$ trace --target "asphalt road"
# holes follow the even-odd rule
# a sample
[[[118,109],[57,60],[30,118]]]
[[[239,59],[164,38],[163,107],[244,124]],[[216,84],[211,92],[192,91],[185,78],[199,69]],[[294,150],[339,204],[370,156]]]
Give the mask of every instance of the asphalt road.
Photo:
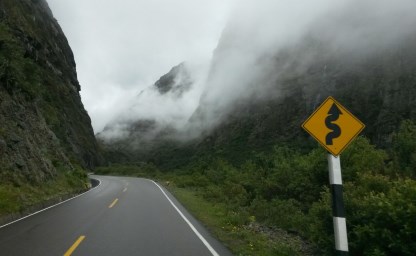
[[[11,224],[0,228],[0,255],[9,256],[87,255],[114,256],[127,256],[131,255],[156,256],[161,255],[176,256],[232,255],[229,251],[209,234],[177,201],[172,195],[151,180],[136,178],[97,176],[91,176],[101,181],[99,186],[76,198]]]

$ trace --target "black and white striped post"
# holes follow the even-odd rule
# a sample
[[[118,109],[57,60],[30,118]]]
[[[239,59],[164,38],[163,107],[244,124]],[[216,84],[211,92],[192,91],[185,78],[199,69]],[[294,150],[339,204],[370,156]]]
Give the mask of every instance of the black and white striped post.
[[[348,242],[346,224],[346,218],[344,206],[343,196],[342,187],[343,189],[342,182],[341,169],[340,160],[340,156],[335,157],[331,154],[328,154],[328,162],[330,183],[331,187],[332,201],[333,221],[335,240],[335,248],[337,256],[343,256],[348,255]]]
[[[328,161],[330,182],[332,197],[332,205],[336,255],[341,256],[348,255],[348,244],[346,224],[346,218],[342,190],[342,181],[340,159],[340,154],[366,126],[337,101],[333,97],[329,96],[301,126],[306,131],[322,145],[329,152],[327,157]]]

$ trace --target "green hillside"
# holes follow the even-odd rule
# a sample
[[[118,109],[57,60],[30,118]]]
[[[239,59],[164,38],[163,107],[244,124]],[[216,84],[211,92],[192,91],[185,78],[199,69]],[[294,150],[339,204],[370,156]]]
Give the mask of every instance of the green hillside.
[[[55,199],[87,189],[86,169],[92,168],[100,161],[90,119],[81,102],[74,58],[65,36],[45,1],[15,0],[1,0],[0,5],[0,165],[0,218],[11,213],[22,212],[46,200]]]
[[[355,52],[353,48],[336,52],[329,51],[330,47],[317,38],[309,37],[298,44],[277,52],[273,64],[279,76],[262,77],[265,82],[274,79],[267,88],[269,97],[246,99],[235,102],[223,115],[220,123],[213,128],[203,131],[200,137],[182,143],[162,136],[153,141],[150,148],[143,144],[141,148],[106,145],[111,152],[113,165],[98,170],[103,173],[116,173],[124,175],[150,176],[168,183],[174,193],[238,255],[333,255],[333,230],[326,154],[308,134],[301,129],[301,124],[327,96],[333,96],[365,123],[366,127],[362,134],[341,156],[345,185],[345,198],[351,255],[413,255],[416,245],[414,238],[416,227],[414,220],[416,193],[416,37],[414,33],[391,45],[364,53]],[[190,120],[191,129],[193,123],[203,123],[211,106],[202,99],[201,104]],[[210,208],[205,211],[199,205]]]

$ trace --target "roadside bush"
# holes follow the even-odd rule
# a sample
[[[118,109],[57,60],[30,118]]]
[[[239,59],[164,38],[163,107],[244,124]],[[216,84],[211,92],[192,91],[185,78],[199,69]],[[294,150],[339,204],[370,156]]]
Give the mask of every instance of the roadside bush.
[[[227,182],[222,188],[223,197],[225,197],[225,202],[230,205],[241,206],[246,206],[248,203],[248,199],[249,197],[247,192],[241,184]]]
[[[307,210],[313,202],[318,200],[323,186],[328,184],[328,173],[326,165],[325,151],[319,148],[306,155],[300,155],[300,153],[292,149],[285,147],[276,147],[272,156],[274,164],[270,170],[262,171],[268,175],[265,175],[259,184],[259,179],[254,181],[257,185],[258,196],[267,200],[272,200],[273,198],[286,199],[294,199],[302,203],[302,209]]]
[[[350,237],[351,252],[356,254],[373,255],[413,255],[416,250],[416,181],[409,179],[390,181],[386,178],[375,176],[365,176],[360,179],[360,185],[358,190],[355,184],[346,184],[346,197],[348,201],[350,226],[351,226]],[[369,190],[369,188],[375,188],[375,190]]]
[[[400,171],[401,176],[405,176],[409,177],[416,178],[416,124],[410,120],[406,120],[402,122],[398,132],[393,134],[392,139],[392,147],[393,151],[392,153],[396,169]]]
[[[87,179],[88,177],[85,171],[79,167],[75,167],[75,169],[71,171],[67,171],[65,174],[67,182],[71,187],[78,188],[87,188],[87,183],[88,185]]]
[[[287,230],[291,231],[295,231],[299,233],[303,230],[306,223],[306,219],[305,215],[301,211],[300,203],[295,200],[291,199],[287,200],[274,199],[270,201],[267,201],[263,199],[256,198],[252,203],[250,208],[251,214],[255,216],[259,220],[270,226],[275,226]]]
[[[345,182],[352,181],[356,179],[359,173],[377,173],[384,174],[386,173],[385,162],[388,157],[386,152],[380,149],[376,149],[374,145],[371,145],[368,139],[364,137],[358,137],[344,152],[341,157],[342,170],[343,178]]]
[[[207,200],[211,202],[223,202],[223,193],[222,188],[214,184],[209,184],[211,185],[207,186],[205,190],[204,189],[203,197]]]
[[[177,186],[182,188],[189,187],[200,189],[204,188],[210,184],[208,178],[204,175],[198,172],[195,172],[189,175],[181,175],[176,177],[175,179],[175,183]]]
[[[313,203],[308,213],[308,220],[309,224],[305,226],[305,234],[309,240],[313,242],[317,248],[321,251],[320,255],[324,256],[329,255],[333,255],[334,242],[333,225],[331,207],[331,195],[328,187],[321,193],[321,197],[318,202]],[[349,224],[348,219],[346,224]],[[349,210],[347,209],[347,215]]]
[[[416,181],[408,179],[391,181],[388,177],[380,175],[366,174],[360,174],[356,182],[347,182],[345,185],[344,194],[347,218],[347,223],[350,251],[352,255],[414,255],[416,248],[416,228]],[[334,245],[333,238],[332,216],[330,204],[330,191],[325,189],[320,200],[314,204],[309,213],[309,237],[318,247],[323,249],[323,255],[331,255],[331,249]]]

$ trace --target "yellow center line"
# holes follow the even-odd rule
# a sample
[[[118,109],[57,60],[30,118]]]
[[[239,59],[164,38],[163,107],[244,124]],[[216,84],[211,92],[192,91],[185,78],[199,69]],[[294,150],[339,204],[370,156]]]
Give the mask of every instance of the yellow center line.
[[[64,255],[65,256],[70,256],[76,249],[79,245],[85,238],[85,236],[80,236],[70,248],[68,249]]]
[[[108,208],[111,208],[117,203],[118,199],[117,197],[109,206]]]
[[[123,192],[126,192],[127,191],[127,187],[125,188],[124,188]]]

